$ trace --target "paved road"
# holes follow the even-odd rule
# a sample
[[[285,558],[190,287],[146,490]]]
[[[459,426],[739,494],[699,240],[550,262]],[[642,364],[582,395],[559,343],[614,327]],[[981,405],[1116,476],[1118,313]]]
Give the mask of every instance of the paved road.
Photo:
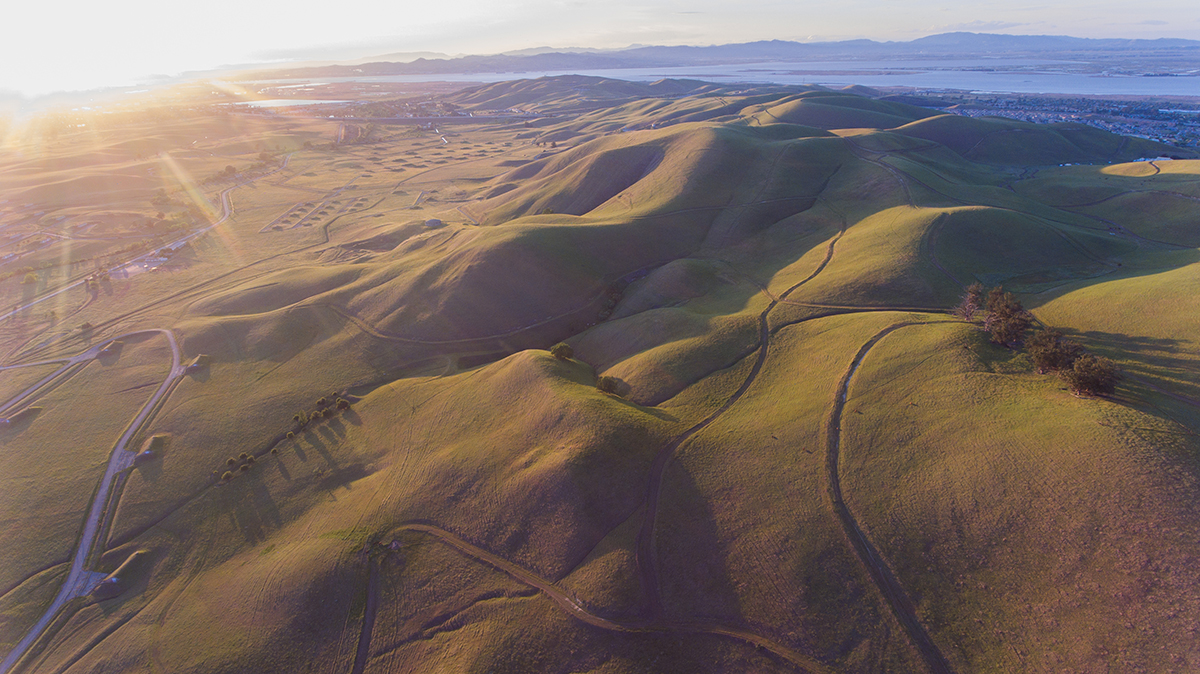
[[[97,544],[97,537],[106,514],[109,497],[118,474],[132,466],[137,452],[126,451],[129,443],[147,422],[160,403],[187,370],[181,363],[181,352],[172,331],[163,329],[151,329],[127,333],[102,342],[69,360],[76,363],[95,358],[102,349],[113,341],[141,334],[156,333],[166,336],[172,351],[172,366],[166,378],[143,407],[114,446],[102,481],[92,503],[66,579],[54,600],[40,619],[0,664],[0,674],[6,674],[41,635],[66,603],[74,598],[86,595],[94,584],[105,575],[84,569]]]

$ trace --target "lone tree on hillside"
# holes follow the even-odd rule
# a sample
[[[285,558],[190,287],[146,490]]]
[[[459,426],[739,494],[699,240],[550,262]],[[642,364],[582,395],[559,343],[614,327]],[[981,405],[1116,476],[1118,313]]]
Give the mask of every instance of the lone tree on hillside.
[[[1052,371],[1065,370],[1071,368],[1076,360],[1083,352],[1083,348],[1078,344],[1066,339],[1061,332],[1051,329],[1041,329],[1026,341],[1026,346],[1034,365],[1040,374]]]
[[[1083,354],[1076,359],[1070,369],[1063,369],[1062,374],[1073,393],[1087,395],[1112,394],[1121,376],[1115,364],[1110,359],[1090,354]]]
[[[987,315],[984,326],[989,333],[993,342],[1007,347],[1017,343],[1032,324],[1032,317],[1023,307],[1021,303],[1012,293],[1003,291],[998,285],[989,292],[987,300]]]
[[[983,287],[981,283],[976,282],[969,286],[964,293],[959,304],[953,310],[954,315],[963,320],[972,320],[976,312],[982,307],[983,301]]]
[[[616,378],[609,376],[600,376],[596,382],[596,387],[603,392],[619,396],[618,390],[619,384],[618,380]]]
[[[574,355],[573,348],[569,345],[563,342],[561,342],[551,346],[550,351],[551,355],[560,360],[570,360]]]

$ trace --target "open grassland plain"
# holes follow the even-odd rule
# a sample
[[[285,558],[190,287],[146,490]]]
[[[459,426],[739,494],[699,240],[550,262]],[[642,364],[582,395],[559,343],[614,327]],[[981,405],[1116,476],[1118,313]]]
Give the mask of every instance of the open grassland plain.
[[[738,88],[681,80],[644,85],[576,76],[476,86],[438,99],[457,124],[254,114],[198,106],[168,114],[127,114],[11,138],[0,170],[0,494],[0,672],[162,672],[925,672],[1194,671],[1199,668],[1200,450],[1200,159],[1137,161],[1185,151],[1082,127],[960,117],[878,99],[871,91],[791,87]],[[1057,376],[1037,374],[1026,352],[990,343],[980,323],[951,315],[972,282],[1013,290],[1037,320],[1117,363],[1126,376],[1111,396],[1076,397]]]

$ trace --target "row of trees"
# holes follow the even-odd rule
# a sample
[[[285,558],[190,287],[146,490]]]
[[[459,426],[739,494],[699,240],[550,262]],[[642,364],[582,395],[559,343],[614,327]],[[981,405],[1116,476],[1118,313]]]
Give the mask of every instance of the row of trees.
[[[345,411],[350,409],[351,403],[347,400],[334,394],[319,398],[316,402],[316,409],[311,412],[303,410],[294,415],[292,419],[297,425],[297,429],[302,429],[311,423],[315,423],[325,418],[331,418],[339,411]],[[241,453],[238,458],[231,457],[226,460],[227,471],[220,475],[220,482],[224,483],[229,481],[239,472],[245,472],[251,469],[256,462],[255,456],[247,453]],[[296,436],[295,430],[290,430],[285,433],[288,440],[294,440]],[[275,455],[279,453],[278,443],[270,448],[270,454]],[[217,476],[217,470],[212,475]]]
[[[1110,359],[1087,353],[1083,346],[1066,338],[1061,331],[1043,327],[1026,340],[1025,335],[1035,322],[1033,317],[1013,294],[997,286],[989,291],[985,301],[982,284],[976,283],[968,287],[953,314],[964,320],[972,320],[978,311],[985,310],[984,328],[989,334],[992,342],[1010,348],[1024,346],[1039,373],[1058,372],[1074,393],[1086,395],[1112,394],[1120,377],[1119,370]]]

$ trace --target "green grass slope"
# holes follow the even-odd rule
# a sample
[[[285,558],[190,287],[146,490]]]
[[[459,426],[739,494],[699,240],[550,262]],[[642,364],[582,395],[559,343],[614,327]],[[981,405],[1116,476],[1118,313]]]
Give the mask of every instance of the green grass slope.
[[[1116,669],[1172,669],[1199,656],[1187,635],[1195,627],[1196,573],[1187,561],[1196,554],[1194,501],[1178,497],[1197,486],[1188,466],[1163,451],[1170,423],[1115,402],[1073,399],[1054,378],[999,373],[988,361],[1009,355],[958,325],[906,327],[885,338],[867,355],[848,393],[843,440],[843,487],[850,505],[918,603],[917,610],[959,671],[1056,671],[1105,666]]]
[[[799,96],[794,100],[784,100],[775,105],[761,107],[761,111],[753,113],[752,118],[759,123],[782,123],[803,125],[822,129],[873,128],[887,129],[904,125],[936,114],[922,108],[896,103],[877,101],[849,94],[835,95],[814,93]]]

